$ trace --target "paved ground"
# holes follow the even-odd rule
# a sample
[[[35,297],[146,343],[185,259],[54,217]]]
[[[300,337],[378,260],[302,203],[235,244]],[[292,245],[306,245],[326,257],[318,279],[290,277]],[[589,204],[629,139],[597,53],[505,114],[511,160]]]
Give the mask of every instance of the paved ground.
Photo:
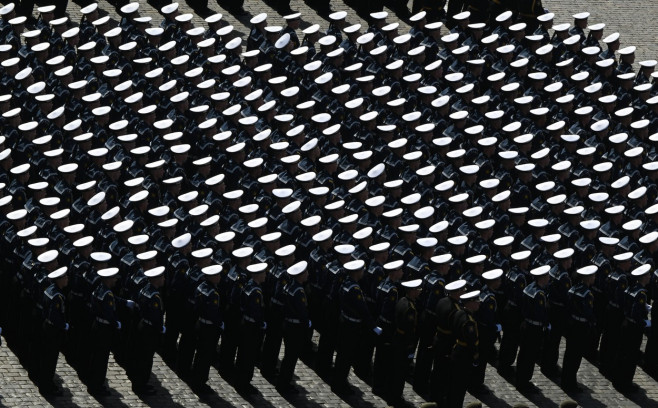
[[[306,391],[288,402],[278,394],[272,385],[256,373],[254,383],[261,393],[255,397],[245,400],[212,369],[209,383],[217,393],[203,402],[156,355],[153,383],[160,390],[157,395],[142,400],[132,393],[125,371],[111,360],[108,375],[109,386],[113,391],[110,397],[99,401],[88,395],[71,367],[60,357],[58,374],[66,395],[52,400],[45,400],[30,381],[13,353],[4,344],[0,349],[0,407],[52,407],[132,407],[243,406],[272,407],[296,406],[303,407],[335,407],[344,406],[377,407],[385,406],[384,402],[372,394],[365,383],[353,375],[349,378],[362,392],[346,401],[332,393],[328,385],[301,361],[297,368],[297,384]],[[542,393],[528,396],[520,395],[509,382],[502,378],[490,367],[487,372],[487,382],[493,393],[481,399],[484,405],[492,407],[508,407],[520,403],[546,408],[557,407],[564,399],[573,398],[585,407],[658,407],[658,384],[639,368],[635,379],[643,391],[629,396],[623,396],[614,390],[609,381],[605,380],[589,362],[583,362],[579,377],[586,390],[583,394],[567,396],[552,379],[545,378],[537,369],[534,380]],[[658,3],[635,0],[618,1],[604,0],[574,2],[567,0],[552,1],[545,0],[544,5],[557,14],[556,22],[571,22],[571,14],[588,9],[592,14],[591,23],[606,22],[605,34],[621,31],[623,45],[636,45],[638,60],[655,58],[658,53],[658,26],[652,21],[658,10]],[[329,23],[299,0],[292,0],[292,7],[302,12],[304,22],[302,28],[316,22],[325,30]],[[272,24],[282,24],[282,20],[276,12],[259,0],[246,0],[245,9],[252,15],[266,11]],[[237,19],[210,0],[210,7],[219,13],[241,33],[248,33],[249,16]],[[349,10],[348,21],[366,23],[340,0],[332,0],[332,8]],[[424,401],[407,385],[404,393],[411,406],[418,406]],[[72,20],[79,21],[78,5],[72,2],[68,6]],[[155,9],[141,1],[142,14],[157,16]],[[100,6],[107,11],[114,9],[106,1],[102,0]],[[467,395],[466,402],[476,401],[473,396]],[[197,17],[194,21],[198,26],[203,21]],[[400,32],[409,27],[402,22]],[[184,3],[181,9],[190,10]],[[115,19],[117,14],[110,13]]]

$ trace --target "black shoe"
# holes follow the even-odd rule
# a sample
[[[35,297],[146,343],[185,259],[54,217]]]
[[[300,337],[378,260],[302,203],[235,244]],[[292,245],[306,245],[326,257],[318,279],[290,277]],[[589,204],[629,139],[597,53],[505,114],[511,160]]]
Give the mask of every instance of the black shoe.
[[[143,385],[141,386],[134,386],[132,387],[132,391],[136,394],[142,396],[154,395],[156,393],[155,389],[152,388],[147,385]]]
[[[91,395],[95,397],[99,397],[110,396],[110,391],[104,386],[100,386],[102,387],[92,388],[87,388],[87,392]]]
[[[475,396],[489,395],[491,392],[490,390],[486,385],[482,384],[481,385],[473,386],[468,389],[469,393],[470,393]]]
[[[529,382],[521,383],[520,383],[516,385],[517,390],[522,393],[535,393],[539,392],[539,390],[537,386],[531,382],[527,381]]]
[[[207,395],[213,393],[214,391],[209,385],[204,383],[204,384],[199,385],[195,386],[192,388],[193,392],[197,394],[198,395]]]
[[[355,391],[349,386],[350,385],[346,383],[344,384],[334,385],[331,387],[331,391],[338,395],[342,395],[347,396],[355,394]]]
[[[576,384],[572,384],[568,385],[563,385],[561,386],[563,390],[567,393],[579,393],[583,392],[583,389],[579,386]]]
[[[251,384],[247,384],[237,387],[236,389],[240,395],[253,395],[259,393],[258,389]]]
[[[292,395],[299,394],[299,391],[295,386],[291,385],[281,385],[276,387],[276,390],[282,395]]]
[[[50,385],[52,386],[42,387],[39,388],[39,392],[45,397],[56,397],[64,395],[61,388],[56,386],[57,385]]]
[[[240,8],[228,10],[236,16],[243,16],[247,15],[247,13],[243,7],[238,7]]]

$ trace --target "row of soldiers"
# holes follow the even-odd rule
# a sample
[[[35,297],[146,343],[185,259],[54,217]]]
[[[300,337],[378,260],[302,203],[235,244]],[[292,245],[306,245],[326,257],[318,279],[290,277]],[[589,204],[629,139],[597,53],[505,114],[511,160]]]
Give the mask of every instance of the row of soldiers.
[[[311,330],[320,332],[315,368],[341,393],[352,392],[346,380],[351,367],[365,379],[372,374],[374,390],[396,404],[418,341],[414,386],[437,402],[460,405],[466,385],[481,391],[494,340],[502,333],[499,370],[509,372],[520,342],[516,376],[519,388],[527,388],[540,345],[545,372],[554,371],[560,339],[578,321],[593,330],[592,342],[573,346],[563,366],[563,386],[574,389],[579,355],[601,348],[601,368],[621,388],[629,388],[646,319],[648,296],[628,275],[646,281],[656,244],[655,148],[650,134],[656,127],[650,60],[635,75],[632,47],[615,52],[620,36],[607,38],[608,51],[599,47],[603,27],[587,27],[587,13],[574,16],[575,27],[555,27],[551,36],[552,15],[541,17],[543,32],[529,36],[509,11],[498,16],[495,27],[469,23],[470,12],[456,14],[451,34],[440,36],[441,22],[426,22],[426,12],[412,16],[412,31],[398,36],[396,23],[386,24],[386,13],[374,13],[367,33],[345,22],[346,13],[335,13],[326,36],[311,25],[300,45],[296,33],[299,14],[286,16],[287,28],[267,25],[267,15],[256,16],[243,53],[241,40],[217,15],[207,18],[208,30],[195,28],[175,3],[162,7],[163,23],[154,28],[133,2],[123,7],[120,26],[112,29],[93,4],[84,8],[80,27],[43,15],[29,30],[9,5],[0,9],[3,44],[2,81],[13,93],[2,98],[2,224],[6,299],[21,306],[19,314],[5,315],[8,336],[44,393],[58,392],[51,383],[59,342],[70,329],[67,357],[96,396],[108,393],[103,384],[110,348],[129,374],[137,392],[149,394],[148,375],[157,343],[162,339],[161,355],[201,394],[210,390],[206,383],[212,363],[243,392],[254,392],[249,383],[262,341],[261,371],[285,393],[296,392],[291,382],[297,358],[308,349]],[[595,320],[588,314],[586,289],[570,296],[572,272],[592,276],[591,263],[599,268],[592,289]],[[57,332],[54,343],[37,341],[40,331]],[[277,361],[282,342],[286,347],[277,378]],[[620,337],[620,324],[635,335]],[[70,277],[70,292],[61,290]]]

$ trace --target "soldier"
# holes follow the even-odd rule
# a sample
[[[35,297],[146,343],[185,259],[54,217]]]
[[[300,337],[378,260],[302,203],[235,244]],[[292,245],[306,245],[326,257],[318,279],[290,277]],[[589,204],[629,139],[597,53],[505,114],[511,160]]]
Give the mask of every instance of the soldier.
[[[418,350],[414,372],[414,390],[421,395],[426,393],[429,389],[429,384],[430,374],[432,370],[432,348],[434,339],[436,332],[436,308],[439,301],[446,296],[445,292],[446,278],[450,269],[449,263],[453,256],[450,253],[435,256],[430,259],[433,265],[432,271],[423,278],[422,290],[416,303],[420,312],[418,332],[419,339]]]
[[[517,362],[516,381],[517,390],[530,391],[534,389],[533,385],[530,381],[532,377],[535,364],[540,353],[545,337],[545,333],[551,329],[548,319],[548,315],[549,307],[548,302],[548,297],[546,292],[550,277],[548,273],[551,268],[548,264],[530,270],[530,275],[535,276],[535,281],[530,284],[524,289],[523,294],[521,310],[523,311],[524,320],[521,324],[521,339],[519,353]]]
[[[459,303],[459,298],[464,292],[466,285],[466,281],[459,279],[445,285],[445,289],[447,296],[441,299],[436,306],[436,337],[434,343],[434,363],[430,380],[430,384],[431,400],[441,406],[445,405],[448,395],[448,386],[450,374],[450,361],[449,357],[456,340],[453,330],[453,324],[456,313],[463,309]]]
[[[143,272],[149,281],[139,294],[137,301],[140,313],[135,332],[135,342],[133,346],[132,369],[129,377],[132,383],[132,390],[139,395],[155,394],[153,387],[148,384],[152,368],[154,354],[160,343],[162,334],[166,332],[164,321],[164,306],[160,289],[165,285],[165,267],[159,266]]]
[[[224,267],[220,265],[209,265],[202,269],[205,279],[197,287],[195,291],[195,298],[196,314],[198,318],[196,325],[197,337],[197,345],[192,368],[192,386],[197,394],[206,394],[213,391],[207,384],[210,367],[215,358],[217,345],[224,326],[222,318],[222,305],[218,288],[221,277],[220,273]]]
[[[550,305],[549,316],[549,322],[552,328],[547,335],[542,354],[541,368],[543,373],[548,376],[555,374],[557,371],[557,363],[559,352],[559,346],[567,324],[569,320],[567,304],[568,296],[568,292],[571,287],[570,271],[572,263],[572,257],[575,251],[571,248],[567,248],[553,253],[553,257],[557,259],[558,265],[550,269],[551,280],[547,292]]]
[[[250,279],[243,290],[241,299],[242,319],[240,344],[238,350],[236,364],[236,388],[242,392],[248,394],[252,394],[258,391],[250,384],[253,377],[255,364],[259,360],[264,331],[267,327],[265,320],[265,308],[263,294],[261,287],[266,278],[266,270],[268,266],[266,263],[258,263],[247,266],[247,269],[250,274]]]
[[[62,291],[67,286],[68,282],[67,267],[61,267],[48,274],[48,279],[52,282],[43,294],[43,308],[44,318],[38,375],[38,385],[40,393],[45,396],[55,396],[63,394],[61,389],[54,384],[53,379],[55,374],[59,352],[66,338],[66,333],[69,329],[65,303],[65,297]]]
[[[117,304],[130,308],[134,307],[134,302],[114,295],[113,291],[118,279],[119,268],[106,268],[96,271],[101,281],[92,294],[92,311],[95,319],[92,325],[92,337],[93,345],[89,362],[87,384],[89,394],[97,396],[108,396],[109,392],[104,384],[106,375],[110,350],[118,336],[114,334],[122,329],[122,323],[118,320],[117,309]]]
[[[387,403],[394,406],[401,402],[405,379],[409,370],[409,366],[413,359],[417,342],[417,334],[418,312],[416,306],[416,301],[421,292],[422,279],[416,279],[414,280],[402,282],[401,285],[404,289],[406,295],[397,302],[395,310],[395,325],[396,329],[393,335],[392,346],[393,359],[391,369],[392,378],[390,384],[387,394]]]
[[[332,383],[332,389],[335,393],[348,395],[354,393],[347,380],[351,366],[355,363],[357,357],[356,353],[359,348],[359,344],[371,330],[378,336],[382,334],[382,329],[374,324],[372,317],[369,313],[362,289],[357,282],[363,278],[365,263],[362,259],[345,263],[343,267],[346,271],[347,275],[340,288],[338,296],[340,308],[339,333],[339,341]]]
[[[382,334],[377,339],[376,350],[373,369],[373,389],[375,393],[384,395],[390,391],[391,383],[391,377],[387,374],[391,372],[394,359],[392,351],[392,341],[396,330],[395,321],[395,313],[401,290],[400,281],[403,275],[403,269],[404,261],[398,260],[386,264],[382,267],[389,273],[387,277],[377,288],[376,296],[377,308],[377,316],[376,324],[382,328]]]
[[[502,269],[496,269],[482,273],[484,284],[480,293],[480,307],[475,315],[477,323],[479,338],[479,354],[480,356],[479,365],[475,367],[470,385],[469,391],[475,393],[485,393],[488,391],[484,383],[485,377],[486,365],[495,355],[495,350],[494,346],[498,333],[503,329],[499,322],[497,301],[495,291],[501,286]]]
[[[621,392],[629,392],[638,388],[633,379],[638,361],[640,357],[640,348],[644,330],[651,327],[651,322],[648,318],[647,304],[649,299],[647,290],[651,277],[651,265],[645,264],[634,269],[630,275],[637,280],[634,284],[628,287],[625,293],[624,312],[625,319],[621,328],[622,332],[620,349],[614,369],[613,386]]]
[[[298,358],[303,352],[302,348],[308,344],[308,339],[311,334],[312,321],[309,319],[307,298],[303,285],[308,280],[307,261],[301,261],[287,268],[287,273],[291,276],[291,280],[284,289],[285,293],[284,310],[284,323],[283,330],[285,349],[284,358],[281,364],[280,371],[277,381],[277,390],[283,394],[297,393],[299,392],[291,383],[294,371]]]
[[[480,291],[478,290],[461,294],[460,299],[463,308],[455,313],[453,321],[453,330],[456,340],[450,355],[450,375],[447,402],[447,407],[457,407],[462,406],[469,380],[474,368],[478,366],[480,362],[479,349],[479,339],[476,321],[473,316],[477,311],[480,306]]]
[[[582,390],[578,387],[576,377],[581,361],[589,346],[595,323],[594,306],[594,297],[591,288],[595,280],[598,267],[594,265],[590,265],[578,269],[576,272],[580,278],[580,282],[569,290],[568,308],[570,315],[569,325],[566,329],[566,349],[564,355],[562,367],[561,386],[567,392],[571,391],[576,392]]]

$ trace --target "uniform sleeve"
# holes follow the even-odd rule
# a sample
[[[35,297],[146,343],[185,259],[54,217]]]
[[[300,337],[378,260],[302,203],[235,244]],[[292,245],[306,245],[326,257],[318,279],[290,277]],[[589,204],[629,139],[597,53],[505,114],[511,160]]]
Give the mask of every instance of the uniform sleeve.
[[[299,319],[302,325],[308,326],[309,319],[308,308],[308,303],[305,291],[302,289],[298,289],[296,292],[294,297],[295,309],[297,311]]]
[[[264,300],[262,291],[256,290],[252,296],[253,317],[256,321],[256,323],[262,326],[264,319]]]
[[[375,326],[373,319],[369,311],[365,300],[363,294],[362,290],[357,284],[351,291],[352,303],[354,306],[354,310],[362,320],[368,328],[373,329]]]
[[[583,313],[588,322],[594,324],[596,323],[596,317],[594,311],[594,295],[590,290],[584,300],[583,309]]]
[[[479,359],[479,336],[476,322],[469,316],[469,320],[465,323],[462,334],[464,339],[467,344],[468,349],[471,351],[473,360],[476,363]]]
[[[59,329],[64,330],[66,327],[65,305],[63,295],[58,295],[53,298],[50,306],[49,319],[53,325],[55,327]]]
[[[211,295],[207,298],[207,302],[206,306],[208,311],[207,318],[215,324],[220,326],[222,322],[221,306],[220,297],[218,291],[214,290]]]
[[[110,290],[104,297],[102,303],[103,315],[113,326],[117,326],[117,317],[116,308],[117,298]]]
[[[647,297],[647,292],[643,290],[638,293],[635,303],[633,306],[631,311],[633,320],[640,326],[644,326],[645,324],[644,322],[648,317],[646,306],[648,298]]]
[[[546,296],[544,292],[539,292],[536,297],[534,307],[537,309],[536,314],[537,312],[537,317],[541,323],[542,322],[544,326],[548,326],[548,307],[549,307]]]
[[[151,316],[149,320],[152,322],[154,327],[158,328],[164,325],[164,310],[161,297],[159,293],[154,295],[151,299],[149,306]]]

